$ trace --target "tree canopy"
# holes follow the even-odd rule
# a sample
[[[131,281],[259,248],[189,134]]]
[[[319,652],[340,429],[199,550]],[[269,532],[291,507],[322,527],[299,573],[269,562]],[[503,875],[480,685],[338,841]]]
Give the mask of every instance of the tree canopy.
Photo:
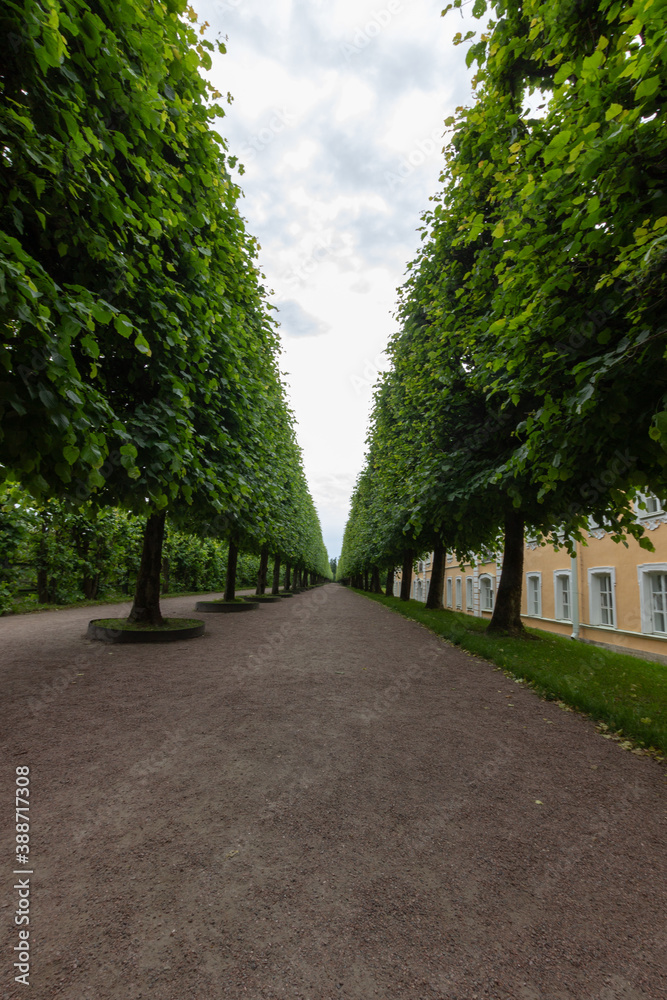
[[[210,68],[212,47],[184,0],[154,3],[66,0],[4,4],[0,37],[2,150],[0,164],[0,477],[20,483],[38,499],[58,495],[113,504],[154,517],[168,508],[174,518],[201,519],[221,514],[260,541],[292,533],[288,546],[314,570],[322,555],[313,549],[313,510],[303,514],[307,489],[278,370],[278,338],[256,261],[257,244],[247,232],[238,208],[240,192],[229,172],[235,161],[212,124],[224,111],[200,70]],[[290,507],[308,525],[289,529]]]
[[[399,297],[399,330],[391,345],[392,369],[376,392],[367,464],[356,489],[341,564],[372,563],[384,547],[396,557],[398,534],[423,546],[430,533],[464,557],[495,540],[511,516],[515,543],[524,521],[545,534],[560,528],[566,541],[579,537],[591,514],[619,540],[628,532],[641,536],[632,505],[636,489],[665,490],[666,377],[664,312],[667,203],[663,181],[666,151],[664,6],[645,0],[630,4],[602,2],[585,5],[476,1],[475,17],[492,16],[483,35],[469,46],[468,65],[476,64],[476,102],[445,122],[452,130],[438,193],[423,219],[423,245]],[[513,626],[520,628],[518,604],[514,599]],[[395,517],[374,516],[392,508]]]

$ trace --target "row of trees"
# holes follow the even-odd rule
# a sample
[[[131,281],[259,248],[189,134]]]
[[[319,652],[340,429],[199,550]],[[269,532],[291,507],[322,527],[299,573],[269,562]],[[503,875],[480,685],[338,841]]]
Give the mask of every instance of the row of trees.
[[[110,598],[133,592],[141,558],[144,529],[144,520],[117,508],[97,507],[89,502],[75,506],[64,501],[52,500],[40,505],[15,487],[0,493],[0,614],[9,612],[17,606],[28,607],[38,604],[61,603]],[[227,574],[228,545],[217,537],[188,534],[177,530],[167,522],[163,550],[162,593],[216,591],[224,588]],[[256,553],[242,553],[238,559],[236,585],[247,588],[257,584],[260,559]]]
[[[146,525],[131,620],[160,623],[160,570],[166,514],[174,526],[228,540],[233,550],[265,551],[326,578],[330,573],[317,518],[307,487],[278,365],[278,338],[256,262],[257,245],[247,233],[238,208],[240,193],[228,170],[236,163],[211,121],[225,113],[200,71],[209,68],[212,47],[184,0],[155,3],[69,0],[26,0],[3,8],[0,38],[0,128],[2,135],[0,182],[0,475],[6,483],[20,483],[40,504],[52,497],[122,509],[144,518]]]
[[[423,218],[423,245],[399,297],[400,329],[389,346],[392,367],[377,386],[366,464],[355,489],[338,576],[379,572],[404,562],[407,572],[419,551],[435,550],[434,603],[446,548],[467,559],[485,547],[495,549],[504,535],[503,570],[491,628],[519,632],[524,525],[547,537],[557,526],[570,546],[592,516],[619,541],[630,532],[649,548],[636,522],[632,503],[639,489],[664,494],[667,487],[667,414],[664,316],[667,248],[665,19],[663,5],[647,0],[543,3],[538,0],[475,0],[475,17],[493,16],[485,33],[470,45],[467,65],[476,64],[476,104],[446,121],[453,129],[441,180],[444,186]]]

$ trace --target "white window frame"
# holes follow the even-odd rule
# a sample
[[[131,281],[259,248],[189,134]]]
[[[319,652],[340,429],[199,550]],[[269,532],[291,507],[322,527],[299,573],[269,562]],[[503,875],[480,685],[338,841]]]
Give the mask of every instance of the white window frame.
[[[554,601],[555,617],[557,621],[572,622],[572,582],[570,570],[555,570],[553,574],[554,580]],[[569,608],[569,614],[567,617],[563,612],[563,606],[562,597],[559,584],[562,579],[566,579],[568,584]]]
[[[474,610],[474,578],[470,576],[466,576],[466,611],[471,612]]]
[[[667,635],[667,632],[657,631],[654,626],[652,600],[651,575],[659,573],[667,574],[667,563],[650,563],[637,566],[640,598],[641,629],[643,633],[660,636]]]
[[[527,580],[527,612],[529,617],[542,617],[542,576],[541,571],[531,571],[526,574]],[[535,611],[531,605],[531,585],[534,580],[537,584],[537,610]]]
[[[462,601],[462,579],[460,576],[456,576],[455,591],[456,610],[462,610],[463,606]]]
[[[636,511],[638,519],[648,519],[660,516],[665,513],[664,503],[654,493],[648,492],[639,495],[637,500]],[[656,510],[643,509],[638,505],[642,502],[646,503],[647,507],[651,504],[655,505]]]
[[[446,603],[448,608],[453,609],[453,590],[452,577],[447,577],[446,586]]]
[[[489,612],[493,611],[495,603],[495,581],[493,576],[488,573],[481,573],[479,577],[480,607],[480,611],[485,612]],[[490,597],[490,607],[484,604],[485,589],[484,584],[488,582]]]
[[[615,567],[596,567],[588,569],[589,611],[589,620],[591,625],[613,630],[617,628],[617,612]],[[612,623],[602,623],[600,580],[603,575],[609,575],[611,584],[612,606]]]

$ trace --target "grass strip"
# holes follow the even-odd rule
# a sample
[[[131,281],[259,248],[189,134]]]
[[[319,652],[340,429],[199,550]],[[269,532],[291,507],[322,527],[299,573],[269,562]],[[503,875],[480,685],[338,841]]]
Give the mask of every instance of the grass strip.
[[[10,611],[6,612],[6,615],[21,614],[28,614],[38,612],[102,606],[109,604],[132,603],[135,594],[129,594],[119,592],[107,594],[100,598],[93,600],[88,600],[83,598],[68,602],[40,603],[32,596],[15,600]],[[198,597],[216,591],[203,591],[178,591],[160,594],[160,599],[165,600],[173,598]],[[240,602],[243,598],[235,598],[235,601]]]
[[[596,721],[602,734],[639,753],[647,752],[662,759],[667,750],[667,666],[658,663],[573,640],[568,637],[531,628],[526,630],[530,638],[513,638],[486,635],[487,620],[448,610],[428,610],[422,602],[378,595],[356,590],[360,594],[420,623],[445,640],[495,664],[512,676],[526,682],[545,698],[588,715]]]

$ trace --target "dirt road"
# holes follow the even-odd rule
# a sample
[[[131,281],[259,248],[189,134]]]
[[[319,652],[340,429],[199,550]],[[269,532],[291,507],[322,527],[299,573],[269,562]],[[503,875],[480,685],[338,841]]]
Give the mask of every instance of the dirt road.
[[[419,626],[335,584],[242,615],[207,615],[205,637],[168,646],[107,646],[84,638],[88,619],[121,613],[120,607],[63,611],[0,619],[3,865],[1,997],[80,1000],[237,1000],[244,997],[298,1000],[649,1000],[667,998],[666,768],[600,737],[589,721],[545,702],[489,665],[448,646]],[[16,769],[30,767],[30,875],[14,875],[14,790]],[[14,981],[15,946],[26,949],[13,916],[24,911],[29,900],[30,987]],[[169,615],[192,614],[192,597],[164,602]]]

